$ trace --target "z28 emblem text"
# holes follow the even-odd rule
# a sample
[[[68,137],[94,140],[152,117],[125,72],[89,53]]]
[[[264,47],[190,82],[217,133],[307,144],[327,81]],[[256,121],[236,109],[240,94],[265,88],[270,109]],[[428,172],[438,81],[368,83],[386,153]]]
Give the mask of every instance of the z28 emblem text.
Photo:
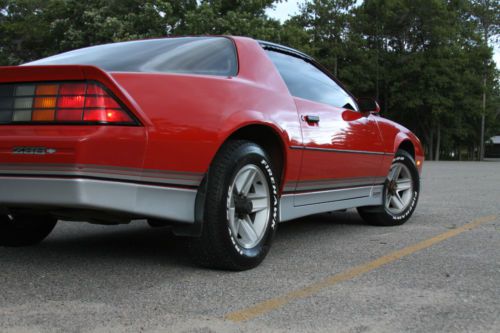
[[[12,153],[15,154],[37,155],[39,155],[54,154],[57,150],[52,148],[38,147],[15,147],[12,149]]]

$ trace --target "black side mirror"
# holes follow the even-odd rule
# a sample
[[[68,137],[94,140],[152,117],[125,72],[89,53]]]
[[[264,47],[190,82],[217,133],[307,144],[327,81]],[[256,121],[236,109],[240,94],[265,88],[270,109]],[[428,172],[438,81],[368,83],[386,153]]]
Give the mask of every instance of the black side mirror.
[[[380,107],[376,100],[369,98],[359,98],[357,101],[358,105],[360,109],[360,112],[365,113],[376,113],[376,114],[380,113]]]

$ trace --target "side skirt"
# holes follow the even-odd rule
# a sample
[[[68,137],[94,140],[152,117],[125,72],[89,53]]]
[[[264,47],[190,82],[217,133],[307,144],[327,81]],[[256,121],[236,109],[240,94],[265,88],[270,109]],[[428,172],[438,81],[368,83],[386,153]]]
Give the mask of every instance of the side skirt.
[[[282,222],[314,214],[365,206],[373,206],[382,205],[382,197],[383,185],[377,185],[373,186],[369,186],[321,191],[309,192],[304,193],[286,194],[281,197],[280,202],[280,221]]]

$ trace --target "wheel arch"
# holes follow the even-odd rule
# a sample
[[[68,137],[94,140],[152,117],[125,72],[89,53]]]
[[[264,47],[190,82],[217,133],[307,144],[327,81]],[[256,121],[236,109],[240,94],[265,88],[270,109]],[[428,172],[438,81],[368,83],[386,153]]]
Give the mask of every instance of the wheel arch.
[[[409,153],[414,160],[416,161],[416,148],[414,144],[414,142],[412,142],[412,137],[407,132],[403,131],[399,131],[395,137],[394,139],[393,148],[393,153],[395,154],[400,149],[405,151]]]
[[[240,139],[252,141],[261,146],[269,156],[273,162],[273,166],[279,178],[280,190],[283,185],[283,180],[285,179],[287,155],[286,154],[286,145],[279,131],[270,124],[256,123],[248,123],[229,132],[230,134],[225,137],[221,142],[214,155],[210,164],[212,164],[215,157],[226,143],[231,140]],[[207,178],[208,172],[201,183],[196,197],[195,208],[195,225],[187,230],[186,234],[182,229],[180,235],[198,236],[201,235],[204,221],[204,210],[208,183]]]
[[[250,141],[254,142],[263,148],[269,156],[272,161],[275,172],[279,178],[281,185],[286,173],[286,162],[287,158],[286,153],[285,143],[278,131],[269,124],[255,123],[251,123],[238,128],[231,132],[231,134],[224,139],[218,150],[228,141],[237,139]]]
[[[408,139],[403,139],[405,140],[401,141],[397,147],[396,151],[399,150],[403,150],[410,154],[413,159],[416,160],[415,149],[415,148],[412,142]]]

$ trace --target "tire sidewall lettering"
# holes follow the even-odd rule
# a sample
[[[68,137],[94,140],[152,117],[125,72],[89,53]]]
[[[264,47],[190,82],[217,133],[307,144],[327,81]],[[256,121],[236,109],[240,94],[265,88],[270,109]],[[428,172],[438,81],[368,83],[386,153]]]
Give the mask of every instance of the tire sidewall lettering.
[[[399,221],[405,220],[409,218],[412,214],[416,207],[419,195],[419,187],[417,179],[415,177],[414,164],[410,161],[408,161],[408,158],[404,156],[397,156],[393,159],[392,164],[399,162],[407,166],[411,166],[410,171],[412,174],[412,179],[413,185],[415,189],[414,189],[410,205],[399,215],[394,215],[387,211],[385,212],[390,216],[392,220]]]
[[[270,203],[271,207],[269,217],[270,215],[270,221],[268,222],[268,226],[264,236],[260,242],[253,248],[249,249],[241,247],[236,240],[237,235],[234,235],[229,225],[229,221],[227,215],[226,218],[228,227],[227,227],[231,244],[234,249],[240,256],[253,257],[263,251],[259,249],[269,243],[277,228],[278,222],[278,207],[279,203],[278,196],[278,185],[271,167],[269,163],[266,159],[259,156],[260,162],[256,163],[250,162],[247,164],[253,164],[262,170],[266,176],[268,182],[268,186],[271,194]],[[226,208],[230,207],[230,199],[229,192],[232,188],[229,188],[226,196]]]

